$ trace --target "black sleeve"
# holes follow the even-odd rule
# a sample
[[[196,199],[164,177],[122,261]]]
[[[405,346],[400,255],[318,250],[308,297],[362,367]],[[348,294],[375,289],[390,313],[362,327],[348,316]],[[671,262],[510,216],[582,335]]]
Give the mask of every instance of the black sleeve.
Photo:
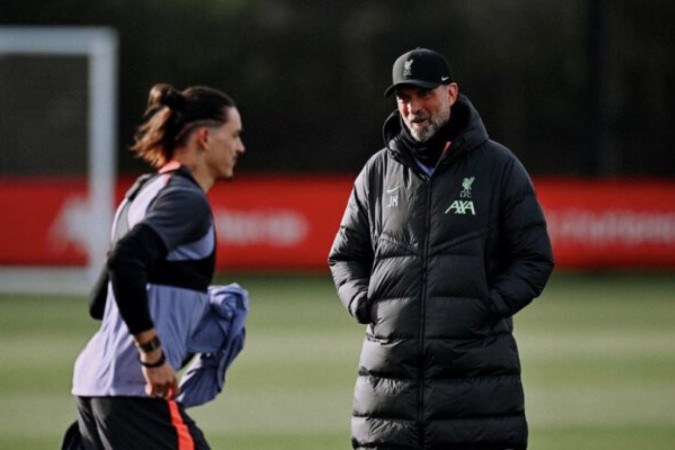
[[[367,194],[368,176],[367,168],[364,168],[355,181],[352,191],[339,228],[329,253],[328,260],[329,265],[339,298],[346,309],[359,323],[366,324],[371,322],[371,305],[367,295],[370,280],[372,263],[374,256],[371,244]]]
[[[168,251],[163,241],[157,232],[147,225],[139,224],[118,241],[108,259],[108,273],[117,304],[121,315],[133,335],[148,330],[154,326],[149,312],[146,287],[148,269],[154,261],[164,258]]]
[[[109,277],[108,276],[108,270],[106,266],[104,266],[92,289],[91,289],[88,300],[89,310],[89,314],[93,319],[102,320],[106,302]]]
[[[554,267],[553,253],[544,214],[529,176],[520,162],[516,160],[504,180],[504,198],[500,225],[502,236],[500,251],[508,262],[492,284],[490,294],[493,311],[500,316],[512,316],[521,310],[542,293]]]

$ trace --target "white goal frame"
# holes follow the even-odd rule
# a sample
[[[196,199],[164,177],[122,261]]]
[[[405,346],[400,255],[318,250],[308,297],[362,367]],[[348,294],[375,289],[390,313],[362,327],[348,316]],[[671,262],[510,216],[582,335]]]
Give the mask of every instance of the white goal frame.
[[[88,81],[87,148],[88,156],[87,179],[87,227],[89,231],[86,240],[87,268],[24,267],[0,266],[0,292],[43,292],[77,294],[85,294],[97,276],[108,249],[110,225],[113,219],[116,176],[117,114],[118,41],[116,31],[105,27],[0,27],[0,55],[85,56],[88,60]]]

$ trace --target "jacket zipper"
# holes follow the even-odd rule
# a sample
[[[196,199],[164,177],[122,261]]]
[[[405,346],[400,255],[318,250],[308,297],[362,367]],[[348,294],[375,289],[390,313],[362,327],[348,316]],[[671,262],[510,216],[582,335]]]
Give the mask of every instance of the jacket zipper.
[[[432,176],[426,176],[427,186],[426,224],[425,224],[427,232],[425,236],[424,242],[422,274],[422,288],[420,306],[419,353],[418,373],[419,383],[418,393],[419,397],[419,408],[418,412],[419,430],[420,439],[423,449],[427,447],[424,436],[424,413],[425,403],[424,399],[425,389],[425,372],[424,367],[426,360],[424,351],[425,345],[425,330],[426,322],[425,318],[426,310],[427,291],[428,269],[428,259],[430,240],[429,234],[431,222],[432,186]]]

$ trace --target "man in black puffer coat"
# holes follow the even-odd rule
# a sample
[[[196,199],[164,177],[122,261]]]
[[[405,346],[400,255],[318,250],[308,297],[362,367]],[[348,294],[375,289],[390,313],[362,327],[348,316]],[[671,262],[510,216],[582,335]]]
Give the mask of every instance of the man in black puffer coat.
[[[358,322],[367,325],[353,401],[352,444],[354,449],[494,450],[527,449],[527,428],[518,352],[512,332],[512,317],[541,293],[553,268],[552,251],[542,211],[527,172],[511,151],[490,139],[476,110],[453,82],[445,58],[431,50],[417,48],[400,56],[393,65],[393,84],[385,94],[396,94],[398,108],[384,123],[385,148],[371,157],[357,178],[329,256],[329,263],[341,302]]]

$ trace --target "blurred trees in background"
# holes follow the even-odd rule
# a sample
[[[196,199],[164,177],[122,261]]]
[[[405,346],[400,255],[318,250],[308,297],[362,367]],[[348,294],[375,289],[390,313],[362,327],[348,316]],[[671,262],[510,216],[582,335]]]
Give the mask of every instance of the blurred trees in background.
[[[156,82],[168,82],[179,88],[195,84],[214,85],[233,95],[243,115],[248,152],[242,160],[239,171],[251,173],[356,173],[372,153],[382,147],[381,124],[396,105],[382,95],[390,80],[391,64],[398,55],[416,46],[432,47],[447,55],[460,89],[475,103],[492,137],[510,147],[534,174],[597,176],[675,176],[675,152],[671,150],[673,139],[675,62],[673,58],[675,3],[665,0],[490,0],[413,2],[409,0],[337,1],[283,0],[69,0],[47,1],[3,0],[0,4],[0,25],[105,25],[116,29],[120,38],[119,113],[120,171],[147,170],[126,151],[143,112],[149,89]]]

